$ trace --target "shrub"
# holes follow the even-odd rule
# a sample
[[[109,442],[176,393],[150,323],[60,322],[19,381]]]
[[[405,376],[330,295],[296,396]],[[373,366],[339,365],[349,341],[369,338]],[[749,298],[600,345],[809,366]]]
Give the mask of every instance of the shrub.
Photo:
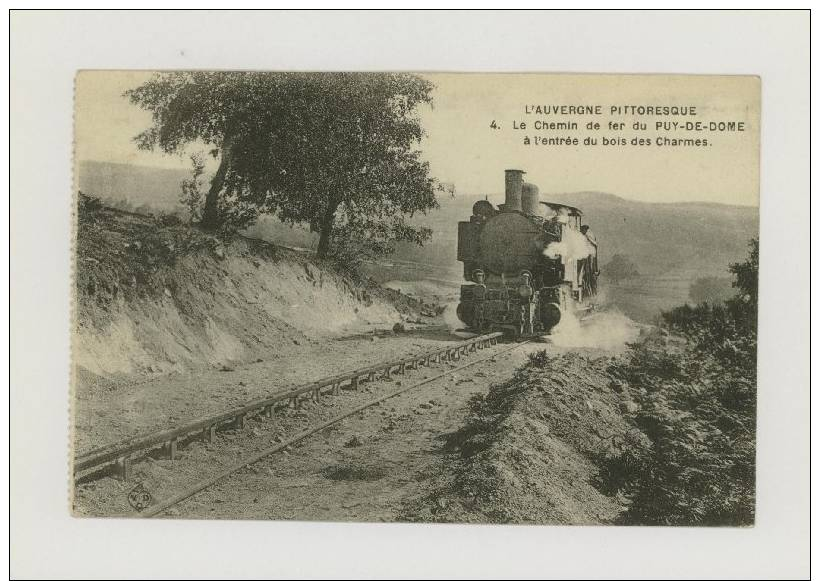
[[[696,304],[703,303],[720,304],[731,298],[734,293],[732,289],[732,282],[730,278],[707,277],[697,278],[690,286],[689,293],[689,298]]]
[[[550,358],[548,354],[546,349],[531,353],[530,353],[528,357],[530,365],[535,367],[542,368],[547,368],[550,364]]]
[[[85,194],[84,195],[81,190],[78,194],[78,216],[80,221],[85,221],[101,211],[104,206],[100,198]]]
[[[178,214],[172,213],[160,212],[155,216],[160,225],[167,227],[170,226],[177,226],[182,224],[182,220]]]
[[[746,525],[754,523],[756,396],[756,298],[757,246],[755,240],[748,262],[733,265],[740,294],[721,305],[682,306],[664,314],[664,321],[670,331],[685,338],[679,347],[670,347],[659,337],[630,347],[629,357],[611,367],[612,374],[626,382],[629,394],[639,406],[629,417],[645,438],[633,441],[616,453],[597,459],[600,470],[600,488],[608,494],[621,493],[628,501],[628,508],[622,516],[624,524],[717,525]]]

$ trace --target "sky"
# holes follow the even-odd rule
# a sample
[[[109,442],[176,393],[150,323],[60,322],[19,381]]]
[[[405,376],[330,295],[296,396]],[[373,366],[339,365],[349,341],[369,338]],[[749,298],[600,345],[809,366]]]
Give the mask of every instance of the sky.
[[[427,74],[435,86],[432,106],[418,111],[426,133],[420,147],[433,175],[442,181],[455,184],[457,195],[480,196],[504,192],[504,169],[521,169],[527,172],[526,180],[538,185],[542,192],[603,191],[638,201],[657,202],[701,201],[756,206],[759,198],[759,131],[760,85],[757,77],[723,76],[486,74]],[[75,161],[89,160],[181,169],[191,167],[187,157],[138,150],[132,138],[151,124],[150,114],[129,103],[121,94],[150,78],[153,73],[141,71],[84,71],[78,74],[75,90]],[[654,126],[658,121],[744,122],[745,132],[656,132]],[[610,115],[611,105],[696,107],[695,117]],[[598,137],[597,147],[524,145],[524,137]],[[566,115],[526,113],[527,108],[577,105],[601,107],[602,115]],[[705,147],[658,147],[653,140],[662,135],[678,138],[707,138],[712,144]],[[603,146],[603,139],[645,137],[654,143],[650,146]],[[578,122],[579,130],[534,129],[534,122]],[[622,130],[609,130],[608,121],[625,122]],[[647,123],[648,131],[632,130],[635,120]],[[603,130],[586,130],[589,121],[601,123]],[[524,122],[527,129],[514,129]],[[188,152],[202,148],[194,144]]]

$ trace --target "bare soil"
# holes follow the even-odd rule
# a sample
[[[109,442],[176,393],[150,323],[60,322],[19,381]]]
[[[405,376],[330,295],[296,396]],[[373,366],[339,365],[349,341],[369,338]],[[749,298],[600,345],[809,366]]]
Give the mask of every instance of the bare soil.
[[[141,434],[175,427],[207,415],[224,411],[292,387],[333,375],[423,352],[461,338],[433,325],[402,333],[382,329],[349,337],[323,341],[306,341],[295,349],[270,353],[254,362],[221,365],[193,372],[157,376],[111,379],[80,371],[74,404],[75,445],[79,453]]]
[[[369,281],[352,277],[335,264],[257,240],[237,236],[227,241],[185,225],[168,225],[154,218],[101,207],[80,212],[77,243],[76,297],[76,327],[72,345],[74,364],[84,372],[79,379],[96,376],[111,379],[195,372],[208,365],[227,366],[270,358],[270,353],[295,354],[302,345],[393,326],[435,316],[432,307]]]
[[[253,465],[166,512],[164,516],[180,516],[196,518],[234,518],[379,521],[397,519],[408,496],[420,496],[427,492],[427,475],[441,471],[439,453],[443,436],[462,424],[468,398],[487,389],[487,383],[506,378],[534,347],[526,344],[519,349],[412,390],[340,422],[285,451]],[[344,390],[338,396],[323,396],[319,402],[304,402],[302,409],[277,410],[273,418],[251,417],[243,431],[223,431],[213,444],[194,441],[181,447],[177,461],[163,459],[161,455],[135,464],[133,479],[128,484],[111,476],[79,483],[73,503],[77,515],[121,516],[137,514],[127,502],[128,491],[141,483],[156,500],[172,496],[183,488],[307,428],[399,388],[507,349],[509,345],[497,345],[463,357],[461,361],[435,363],[390,379],[363,384],[361,391]],[[417,340],[404,336],[393,341],[395,349]],[[251,365],[246,372],[254,374],[259,369]]]
[[[75,494],[76,515],[137,516],[127,502],[128,491],[141,483],[158,502],[307,428],[392,391],[474,361],[488,359],[400,395],[350,417],[278,453],[247,467],[164,512],[163,517],[387,522],[410,521],[505,523],[600,524],[611,521],[622,509],[618,499],[605,496],[593,486],[597,470],[589,456],[607,439],[627,430],[619,411],[622,399],[612,387],[604,369],[615,352],[586,348],[565,348],[545,343],[526,343],[509,352],[510,344],[501,344],[466,356],[460,361],[431,364],[390,380],[363,384],[361,391],[344,390],[338,396],[323,396],[319,403],[306,402],[302,409],[281,409],[271,419],[251,418],[243,431],[223,431],[212,445],[194,441],[182,447],[177,461],[166,460],[160,455],[136,464],[133,480],[127,483],[108,477],[79,484]],[[546,349],[552,365],[544,368],[528,366],[530,356]],[[406,336],[384,341],[398,350],[420,339]],[[244,372],[251,376],[262,368],[250,365]]]
[[[404,514],[407,519],[419,521],[540,524],[601,524],[612,522],[624,508],[620,498],[603,494],[597,485],[598,473],[596,458],[622,443],[632,429],[622,413],[622,406],[629,405],[629,396],[620,391],[606,371],[612,358],[589,349],[559,353],[551,349],[540,354],[508,380],[493,386],[486,395],[471,402],[471,413],[462,427],[449,436],[442,449],[449,468],[442,472],[437,486],[423,500],[408,504]]]

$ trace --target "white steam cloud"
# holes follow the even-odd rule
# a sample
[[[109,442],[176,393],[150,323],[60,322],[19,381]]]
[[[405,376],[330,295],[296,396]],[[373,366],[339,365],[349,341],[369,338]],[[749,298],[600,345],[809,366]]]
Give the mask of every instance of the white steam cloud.
[[[457,313],[458,301],[447,304],[442,313],[442,317],[450,333],[460,337],[467,338],[477,335],[466,330],[466,326],[458,317]]]
[[[562,236],[562,240],[557,242],[552,242],[544,249],[543,254],[547,257],[553,259],[561,257],[563,263],[570,259],[581,260],[586,258],[595,252],[594,247],[587,237],[579,231],[568,228],[563,228]]]
[[[574,312],[564,312],[560,323],[553,329],[549,339],[556,346],[568,348],[591,348],[615,351],[622,349],[626,344],[635,340],[640,333],[640,327],[633,321],[619,312],[598,311],[591,314],[583,320],[579,320]]]

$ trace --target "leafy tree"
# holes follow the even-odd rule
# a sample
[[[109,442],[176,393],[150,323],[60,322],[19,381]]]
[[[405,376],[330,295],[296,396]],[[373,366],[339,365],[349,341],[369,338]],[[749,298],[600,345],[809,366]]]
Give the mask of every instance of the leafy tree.
[[[614,282],[618,284],[622,281],[640,276],[638,269],[631,259],[621,254],[615,254],[609,262],[603,269],[603,273]]]
[[[431,236],[428,229],[410,227],[404,217],[436,207],[435,182],[416,147],[424,132],[415,114],[420,105],[431,102],[432,84],[416,75],[375,73],[289,73],[179,72],[159,74],[143,85],[126,93],[132,102],[153,113],[153,125],[136,137],[139,147],[173,153],[196,141],[207,145],[220,161],[205,197],[201,224],[208,229],[249,225],[260,212],[274,212],[287,223],[305,222],[320,235],[318,254],[327,257],[336,227],[387,239],[423,242]]]

